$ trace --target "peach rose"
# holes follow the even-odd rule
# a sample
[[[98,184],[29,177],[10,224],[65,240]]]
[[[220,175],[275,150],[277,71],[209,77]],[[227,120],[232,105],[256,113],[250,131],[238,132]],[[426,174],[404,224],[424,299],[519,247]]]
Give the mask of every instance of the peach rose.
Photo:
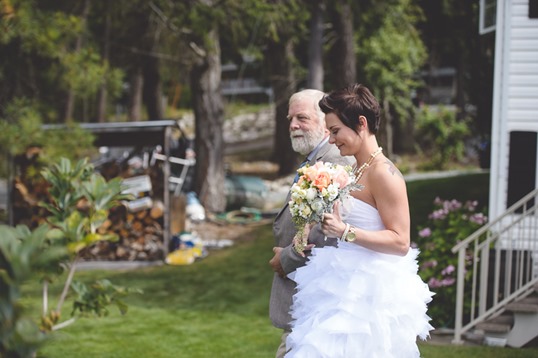
[[[310,166],[304,169],[303,170],[304,174],[309,181],[313,182],[316,178],[318,175],[319,171],[324,169],[322,163],[318,162],[317,162],[312,166]]]
[[[324,171],[318,172],[317,176],[313,181],[313,186],[317,187],[320,191],[327,188],[331,183],[331,178],[328,172]]]

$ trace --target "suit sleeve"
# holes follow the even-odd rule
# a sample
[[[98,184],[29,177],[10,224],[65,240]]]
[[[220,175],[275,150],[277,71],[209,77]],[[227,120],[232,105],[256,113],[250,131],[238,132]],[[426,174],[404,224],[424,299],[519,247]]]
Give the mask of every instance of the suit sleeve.
[[[282,250],[280,258],[283,269],[286,274],[288,274],[294,271],[298,268],[304,265],[308,258],[310,252],[306,252],[306,258],[298,254],[294,249],[292,245],[288,245]],[[321,230],[321,226],[317,224],[310,233],[308,238],[308,242],[313,244],[317,247],[320,247],[328,245],[335,246],[337,240],[328,238],[329,239],[325,240],[325,236]]]

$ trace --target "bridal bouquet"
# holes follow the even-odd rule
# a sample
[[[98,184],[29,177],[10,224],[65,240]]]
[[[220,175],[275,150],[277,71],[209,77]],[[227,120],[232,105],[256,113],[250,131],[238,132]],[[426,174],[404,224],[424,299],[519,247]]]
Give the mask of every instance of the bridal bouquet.
[[[341,201],[348,196],[350,191],[355,190],[360,190],[363,186],[355,183],[355,176],[351,166],[345,166],[337,164],[325,162],[318,162],[312,166],[308,165],[298,169],[299,179],[291,188],[291,199],[289,202],[289,207],[292,217],[292,219],[298,230],[297,234],[294,238],[294,244],[295,250],[301,254],[307,245],[307,238],[304,234],[305,226],[311,223],[322,221],[324,213],[332,213],[334,203],[338,200]]]

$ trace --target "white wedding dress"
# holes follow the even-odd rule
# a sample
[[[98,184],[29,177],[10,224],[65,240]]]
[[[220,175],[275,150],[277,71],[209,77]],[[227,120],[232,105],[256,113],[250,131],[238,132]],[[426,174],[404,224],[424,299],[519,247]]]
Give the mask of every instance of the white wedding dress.
[[[297,284],[297,291],[293,298],[292,310],[292,331],[286,341],[288,352],[284,357],[307,358],[325,357],[330,358],[407,358],[420,356],[416,342],[417,338],[426,339],[433,328],[429,323],[430,319],[427,315],[427,304],[431,301],[433,294],[418,275],[417,249],[411,249],[405,257],[379,253],[362,247],[354,243],[339,242],[338,247],[314,248],[307,264],[289,275]],[[346,205],[346,222],[366,230],[380,230],[385,228],[376,208],[351,197]]]

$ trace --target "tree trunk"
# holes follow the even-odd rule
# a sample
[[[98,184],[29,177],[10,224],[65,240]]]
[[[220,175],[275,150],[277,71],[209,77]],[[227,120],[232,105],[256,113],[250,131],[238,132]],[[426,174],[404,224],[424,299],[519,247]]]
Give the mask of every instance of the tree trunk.
[[[130,83],[129,103],[128,116],[130,121],[140,121],[141,119],[143,90],[143,86],[144,80],[141,67],[136,67],[131,76]]]
[[[164,118],[164,111],[162,103],[162,95],[161,80],[159,72],[159,60],[155,57],[149,56],[145,58],[143,71],[144,77],[144,102],[146,106],[149,120],[160,120]]]
[[[296,81],[293,66],[293,44],[291,39],[275,42],[269,41],[266,48],[265,58],[266,58],[269,75],[269,79],[275,96],[275,122],[276,120],[274,143],[273,161],[279,165],[279,175],[284,175],[292,173],[295,170],[298,163],[297,156],[292,147],[289,132],[289,122],[287,118],[289,97],[295,92]]]
[[[333,50],[335,55],[331,63],[333,64],[334,84],[336,88],[341,88],[349,84],[355,83],[357,79],[356,72],[356,59],[354,38],[353,17],[353,13],[350,5],[347,0],[342,0],[335,3],[336,9],[334,19],[334,25],[337,36],[337,39]]]
[[[324,9],[322,0],[317,0],[313,1],[311,13],[312,13],[310,28],[309,55],[308,62],[308,69],[307,88],[323,90],[323,80],[324,76],[322,50],[323,42],[323,15]]]
[[[68,122],[73,119],[74,108],[75,100],[75,94],[74,90],[70,89],[68,90],[64,115],[64,122]],[[83,27],[85,26],[87,18],[89,14],[90,8],[90,0],[85,0],[82,13],[81,15]],[[75,48],[75,52],[79,52],[82,47],[83,37],[84,35],[80,34],[77,39]]]
[[[98,105],[97,122],[101,123],[106,121],[107,111],[107,105],[108,97],[107,84],[104,80],[100,88]],[[110,36],[110,24],[111,26],[110,14],[111,13],[107,12],[105,22],[105,28],[103,42],[103,62],[109,62]]]
[[[197,159],[195,175],[195,189],[204,208],[211,212],[222,212],[226,209],[224,160],[223,151],[224,142],[223,137],[223,123],[224,119],[223,108],[223,100],[221,94],[221,74],[220,49],[217,30],[213,29],[207,35],[206,41],[207,45],[205,49],[207,51],[194,65],[191,71],[191,84],[193,105],[195,117],[195,150]]]

